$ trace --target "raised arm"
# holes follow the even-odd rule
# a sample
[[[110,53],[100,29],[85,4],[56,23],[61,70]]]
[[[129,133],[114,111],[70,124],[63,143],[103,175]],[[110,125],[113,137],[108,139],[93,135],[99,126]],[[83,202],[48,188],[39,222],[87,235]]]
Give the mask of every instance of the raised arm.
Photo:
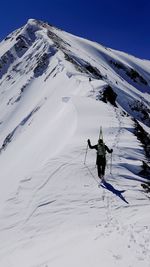
[[[97,151],[97,145],[92,146],[89,138],[87,141],[90,149],[96,149]]]

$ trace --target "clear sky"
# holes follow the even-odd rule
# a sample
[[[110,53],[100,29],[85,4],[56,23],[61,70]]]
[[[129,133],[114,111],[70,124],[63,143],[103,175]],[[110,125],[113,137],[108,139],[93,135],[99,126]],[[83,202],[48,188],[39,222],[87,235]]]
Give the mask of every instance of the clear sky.
[[[98,42],[112,48],[124,51],[128,53],[132,54],[141,58],[150,59],[150,0],[102,0],[84,0],[77,0],[73,1],[65,0],[3,0],[0,5],[0,41],[9,34],[9,33],[25,24],[29,18],[32,18],[46,21],[55,26],[76,35]]]

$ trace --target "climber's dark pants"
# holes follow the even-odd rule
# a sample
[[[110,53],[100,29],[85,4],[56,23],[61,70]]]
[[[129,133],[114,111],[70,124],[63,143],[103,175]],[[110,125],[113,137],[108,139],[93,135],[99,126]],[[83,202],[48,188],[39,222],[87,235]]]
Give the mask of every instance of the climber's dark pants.
[[[98,176],[100,178],[105,175],[106,160],[106,158],[101,156],[98,156],[97,159],[97,163],[96,161],[97,166]]]

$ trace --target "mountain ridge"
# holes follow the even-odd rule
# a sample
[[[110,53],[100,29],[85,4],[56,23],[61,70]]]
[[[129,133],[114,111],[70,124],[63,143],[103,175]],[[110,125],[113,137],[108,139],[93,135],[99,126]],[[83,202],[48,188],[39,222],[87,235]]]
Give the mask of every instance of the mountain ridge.
[[[149,147],[150,133],[150,79],[149,62],[103,46],[97,43],[72,35],[40,21],[30,19],[26,25],[15,31],[7,37],[0,44],[0,171],[0,233],[1,237],[0,254],[0,263],[4,267],[35,267],[81,266],[92,267],[98,267],[103,258],[103,267],[114,266],[141,266],[141,260],[144,267],[149,267],[150,254],[149,249],[150,240],[149,213],[149,196],[141,188],[140,184],[149,182],[149,163],[150,151]],[[102,126],[104,140],[108,147],[113,149],[113,158],[107,157],[106,180],[110,187],[121,191],[126,202],[106,189],[96,187],[99,182],[95,165],[95,151],[87,149],[87,139],[90,139],[92,144],[96,144],[98,139],[100,126]],[[87,152],[86,163],[84,164],[86,150]]]

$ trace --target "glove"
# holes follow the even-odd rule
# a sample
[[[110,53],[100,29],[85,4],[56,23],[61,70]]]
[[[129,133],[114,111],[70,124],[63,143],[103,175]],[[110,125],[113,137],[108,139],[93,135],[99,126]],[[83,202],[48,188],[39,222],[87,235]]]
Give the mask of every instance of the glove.
[[[111,149],[110,151],[112,154],[113,150],[113,149]]]
[[[90,139],[87,140],[88,145],[90,145]]]

